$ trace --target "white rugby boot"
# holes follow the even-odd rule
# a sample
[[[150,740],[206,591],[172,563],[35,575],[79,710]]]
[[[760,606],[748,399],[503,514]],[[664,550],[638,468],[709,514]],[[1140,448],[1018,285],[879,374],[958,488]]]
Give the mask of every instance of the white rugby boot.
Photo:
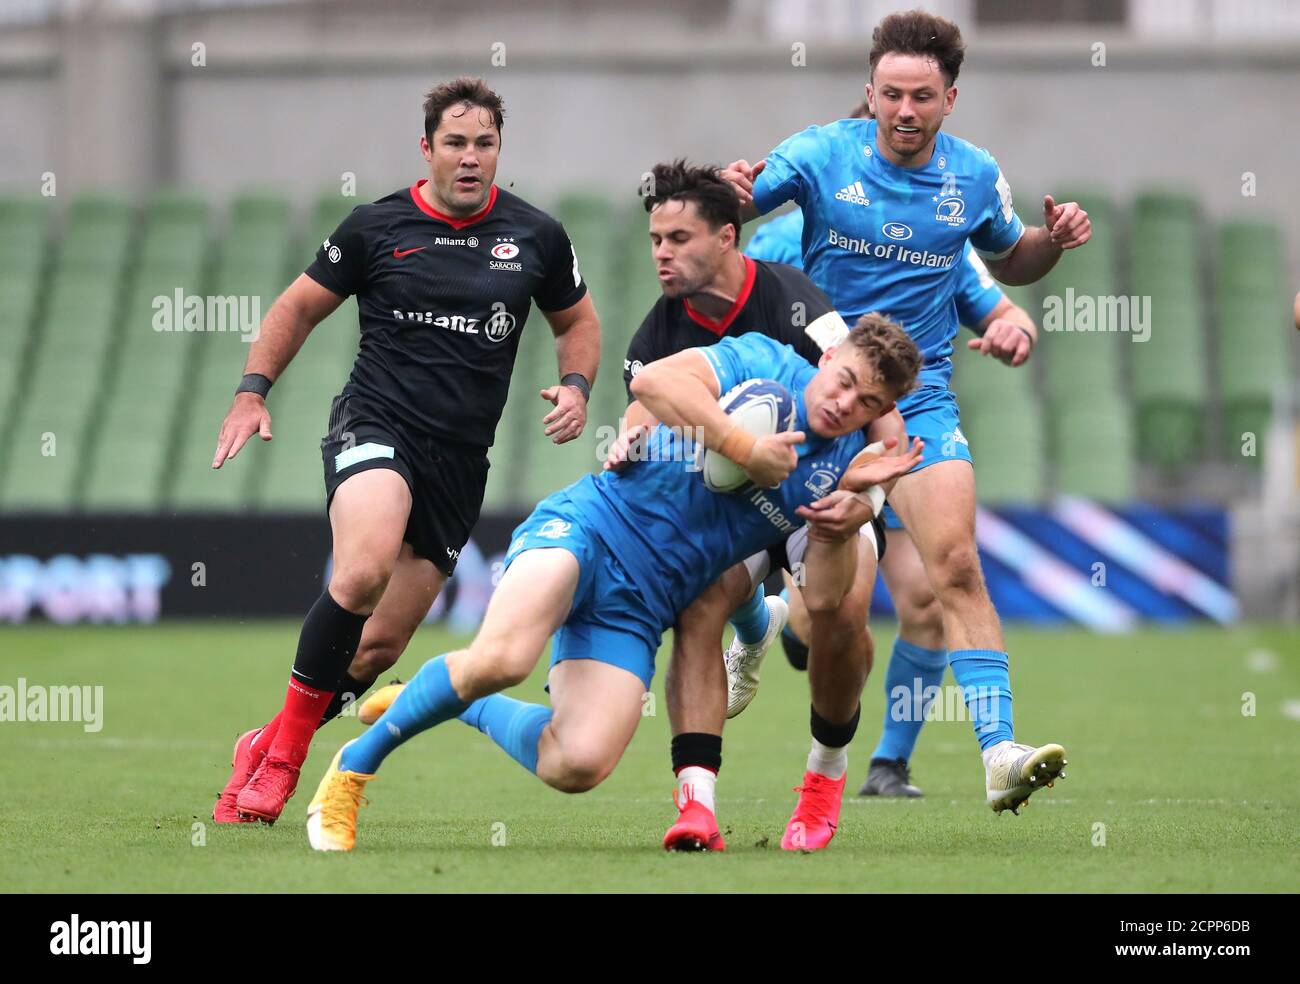
[[[1048,744],[1037,748],[1004,740],[983,752],[986,771],[987,800],[994,812],[1000,814],[1006,809],[1017,815],[1020,809],[1034,792],[1052,786],[1057,778],[1063,778],[1067,762],[1064,748],[1058,744]]]
[[[767,652],[779,636],[789,617],[788,603],[778,595],[773,594],[766,597],[769,614],[768,627],[761,640],[754,645],[744,645],[735,637],[723,656],[727,671],[728,693],[727,719],[733,718],[740,714],[755,697],[759,682],[759,668]]]

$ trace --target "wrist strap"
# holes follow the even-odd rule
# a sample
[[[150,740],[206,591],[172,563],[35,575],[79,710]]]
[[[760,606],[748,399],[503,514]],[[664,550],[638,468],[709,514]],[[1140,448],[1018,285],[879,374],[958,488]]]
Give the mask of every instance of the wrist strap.
[[[1030,342],[1032,350],[1036,345],[1036,339],[1029,331],[1022,326],[1017,324],[1012,325],[1025,334]]]
[[[718,449],[720,454],[737,464],[743,467],[747,464],[756,442],[756,437],[736,424],[725,436]]]
[[[584,395],[584,400],[589,401],[591,389],[590,383],[581,373],[575,372],[571,372],[564,375],[560,381],[561,385],[566,385],[571,386],[579,390]]]
[[[872,508],[874,517],[878,517],[881,513],[886,497],[884,489],[878,485],[871,485],[866,489],[855,494],[856,498]]]
[[[249,373],[244,375],[235,393],[251,392],[265,398],[272,386],[272,381],[264,375],[257,373]]]

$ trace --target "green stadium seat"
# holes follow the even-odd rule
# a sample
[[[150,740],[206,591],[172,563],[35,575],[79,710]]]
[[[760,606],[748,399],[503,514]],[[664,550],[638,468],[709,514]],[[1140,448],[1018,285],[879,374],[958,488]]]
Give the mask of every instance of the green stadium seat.
[[[0,237],[0,269],[6,277],[35,279],[42,273],[47,254],[48,240],[55,199],[32,196],[0,196],[0,229],[4,229],[4,235]]]
[[[29,271],[16,273],[0,272],[0,420],[12,420],[11,406],[21,395],[19,390],[27,362],[27,354],[32,342],[41,279],[38,272]],[[0,472],[4,467],[4,449],[0,446]],[[6,429],[0,424],[0,438]]]
[[[1131,406],[1115,393],[1105,397],[1088,402],[1085,413],[1077,406],[1056,407],[1050,423],[1055,461],[1055,487],[1058,493],[1074,494],[1106,502],[1124,502],[1132,500],[1136,493],[1136,461]]]
[[[107,237],[116,236],[123,246],[115,256],[99,257],[95,264],[69,265],[67,253],[72,247],[67,234],[56,262],[41,323],[36,327],[26,381],[26,395],[19,405],[4,440],[9,450],[0,483],[0,504],[12,509],[47,510],[66,508],[75,501],[88,456],[87,427],[92,420],[111,356],[112,331],[119,306],[122,260],[130,230],[126,215],[91,198],[75,202],[70,227],[79,235],[90,235],[96,227]],[[48,458],[41,454],[42,434],[53,433],[57,454]],[[123,219],[121,223],[106,220],[110,213]]]
[[[211,234],[209,214],[205,201],[174,190],[158,194],[148,205],[136,269],[128,290],[125,314],[114,345],[116,359],[110,364],[102,405],[90,430],[90,453],[82,497],[85,508],[100,510],[151,510],[161,505],[175,421],[188,405],[183,388],[197,337],[214,332],[238,339],[239,322],[227,320],[238,311],[208,304],[205,268]],[[187,308],[196,297],[202,305],[199,331],[186,331]],[[170,311],[171,330],[164,330],[163,311]],[[209,323],[209,315],[223,319],[221,324]]]
[[[1022,394],[997,401],[981,402],[972,406],[962,405],[962,430],[969,441],[972,454],[975,459],[978,497],[984,504],[1032,503],[1042,500],[1046,484],[1046,461],[1043,416],[1038,402],[1028,395]],[[1009,374],[1016,371],[1003,367]]]
[[[963,411],[969,406],[986,403],[994,403],[1005,398],[1035,401],[1033,366],[1037,355],[1032,356],[1030,362],[1018,367],[1010,367],[994,357],[983,355],[967,347],[977,336],[963,329],[953,341],[953,372],[951,386],[956,393]]]
[[[60,275],[75,276],[94,274],[111,277],[120,276],[128,261],[135,217],[133,208],[124,200],[112,195],[86,193],[74,199],[61,241],[61,248],[56,271]]]
[[[619,281],[617,237],[621,230],[617,214],[609,199],[603,196],[569,194],[560,198],[556,214],[571,238],[581,273],[602,323],[602,347],[597,379],[588,410],[589,419],[604,421],[616,414],[623,403],[621,381],[623,355],[626,349],[626,324]],[[539,311],[532,316],[540,318],[544,318]]]
[[[1142,458],[1169,470],[1189,466],[1201,457],[1207,386],[1206,335],[1198,293],[1156,293],[1151,297],[1150,334],[1146,342],[1134,342],[1130,350],[1134,402],[1138,410],[1138,437]]]
[[[0,504],[9,512],[70,511],[75,505],[78,481],[87,452],[86,431],[86,414],[81,406],[66,409],[58,404],[61,394],[52,385],[33,391],[40,395],[25,407],[10,433],[3,494]]]
[[[175,510],[205,512],[245,508],[251,500],[256,480],[272,447],[279,449],[278,438],[269,448],[252,447],[215,472],[210,466],[220,425],[229,408],[248,353],[248,346],[239,336],[210,334],[193,338],[186,370],[187,386],[178,418],[171,463],[164,481],[164,500]],[[228,224],[218,252],[213,288],[215,295],[256,298],[259,321],[294,276],[297,259],[292,255],[293,213],[287,197],[273,193],[249,190],[238,195],[231,204]],[[278,421],[273,410],[273,428],[278,432]]]
[[[1252,432],[1261,444],[1267,431],[1275,396],[1288,385],[1290,374],[1290,315],[1281,297],[1270,298],[1253,293],[1221,293],[1215,300],[1214,326],[1217,350],[1214,367],[1221,394],[1224,417],[1224,451],[1229,461],[1239,457],[1242,433]],[[1247,460],[1257,469],[1262,462],[1262,454]]]
[[[1135,219],[1140,222],[1150,219],[1169,219],[1190,223],[1198,221],[1200,211],[1198,201],[1194,193],[1189,191],[1173,189],[1150,189],[1137,194],[1134,205]]]
[[[250,485],[252,501],[260,510],[285,511],[307,507],[320,508],[323,501],[320,441],[327,434],[331,401],[342,390],[355,357],[359,333],[356,300],[349,298],[314,330],[267,399],[272,421],[273,441],[260,450]],[[233,393],[234,383],[228,384],[227,405]],[[229,378],[237,383],[238,371]]]

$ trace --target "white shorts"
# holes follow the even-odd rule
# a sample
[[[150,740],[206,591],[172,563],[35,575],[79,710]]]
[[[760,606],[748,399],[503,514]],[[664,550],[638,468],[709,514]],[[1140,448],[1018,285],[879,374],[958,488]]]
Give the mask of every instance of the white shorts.
[[[750,575],[751,587],[755,588],[768,577],[776,565],[788,571],[803,562],[808,536],[808,528],[805,524],[789,535],[782,546],[761,551],[745,559],[744,564]],[[882,517],[875,517],[872,521],[862,526],[858,535],[867,539],[877,560],[881,558],[886,544]]]

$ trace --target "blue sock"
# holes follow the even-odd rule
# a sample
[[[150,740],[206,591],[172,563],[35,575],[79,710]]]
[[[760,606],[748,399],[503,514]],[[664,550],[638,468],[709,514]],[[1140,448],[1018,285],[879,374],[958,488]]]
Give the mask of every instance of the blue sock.
[[[553,715],[552,708],[524,702],[499,694],[493,694],[475,701],[460,715],[460,720],[474,727],[491,739],[517,762],[530,772],[536,774],[539,742],[543,730]]]
[[[802,643],[792,629],[788,618],[782,630],[782,635],[787,638],[792,639],[797,643]],[[788,588],[783,587],[779,593],[779,597],[789,605],[789,593]]]
[[[1009,677],[1009,657],[1004,651],[974,649],[951,651],[949,657],[956,683],[963,689],[966,703],[974,720],[976,734],[982,751],[1003,740],[1013,740],[1012,699]]]
[[[385,757],[403,742],[420,733],[460,714],[468,705],[456,693],[451,684],[444,654],[427,662],[406,685],[387,711],[359,738],[346,747],[340,759],[340,770],[374,774]]]
[[[924,648],[898,637],[895,641],[885,675],[885,692],[886,698],[884,724],[880,740],[872,759],[899,759],[910,760],[923,725],[925,712],[942,682],[948,663],[947,651]]]
[[[760,583],[749,600],[740,606],[733,614],[729,620],[741,642],[747,645],[752,645],[761,641],[767,630],[769,622],[769,613],[763,584]]]

